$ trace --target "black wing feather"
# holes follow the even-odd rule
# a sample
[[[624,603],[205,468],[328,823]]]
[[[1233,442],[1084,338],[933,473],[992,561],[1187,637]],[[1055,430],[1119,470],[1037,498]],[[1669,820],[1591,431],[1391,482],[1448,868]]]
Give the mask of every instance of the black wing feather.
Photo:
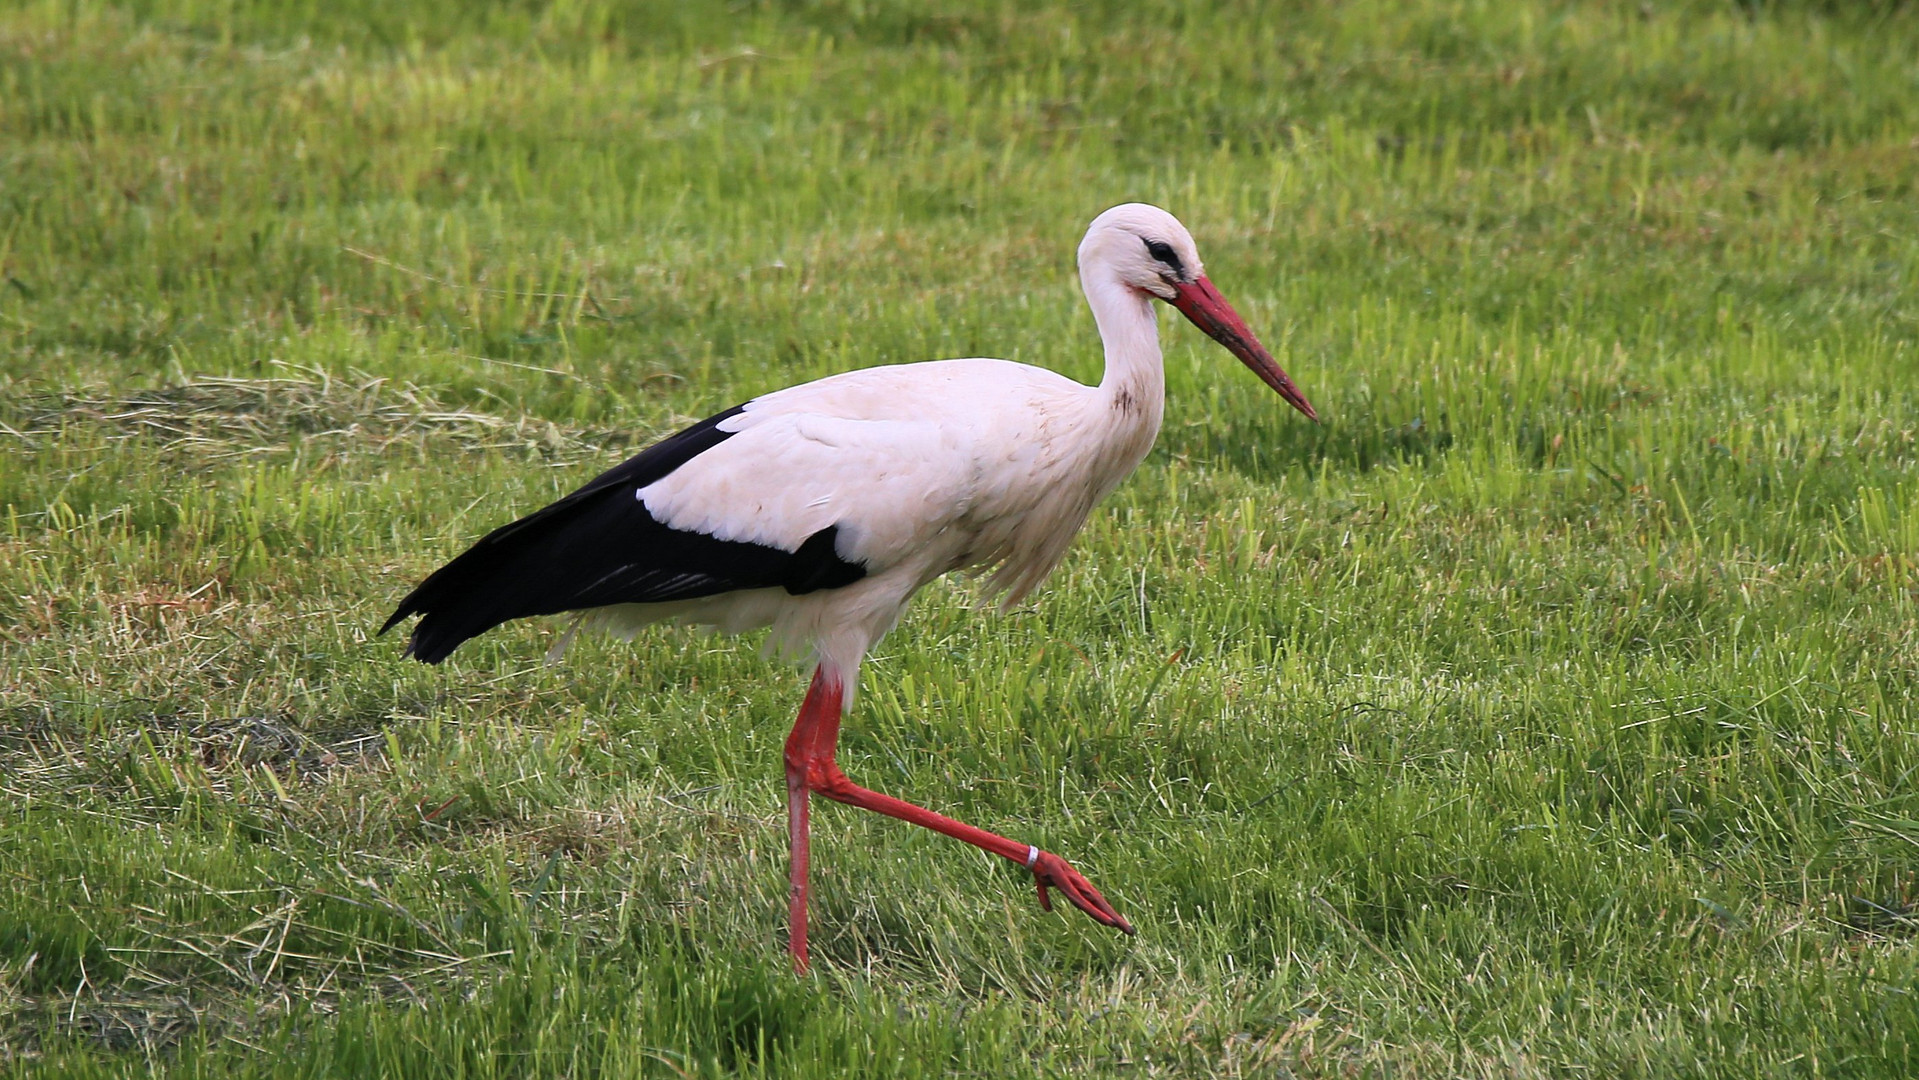
[[[382,634],[410,615],[421,614],[406,651],[423,662],[438,663],[463,642],[510,619],[626,603],[648,603],[690,599],[741,589],[783,587],[795,595],[846,585],[865,577],[866,567],[836,555],[837,524],[818,531],[792,552],[768,545],[727,540],[667,526],[654,518],[635,494],[731,436],[718,425],[744,409],[739,405],[663,440],[547,507],[492,531],[413,589],[381,629]]]

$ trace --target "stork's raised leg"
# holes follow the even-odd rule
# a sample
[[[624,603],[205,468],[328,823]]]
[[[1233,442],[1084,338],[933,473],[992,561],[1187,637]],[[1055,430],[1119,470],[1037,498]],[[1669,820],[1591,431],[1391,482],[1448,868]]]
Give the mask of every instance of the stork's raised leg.
[[[1132,934],[1134,929],[1082,874],[1060,857],[855,784],[836,766],[835,757],[845,691],[838,677],[823,666],[816,671],[785,748],[791,864],[789,947],[796,969],[804,972],[808,965],[807,928],[809,848],[809,792],[926,827],[1021,864],[1033,872],[1042,908],[1052,910],[1049,887],[1060,889],[1070,901],[1098,922]]]

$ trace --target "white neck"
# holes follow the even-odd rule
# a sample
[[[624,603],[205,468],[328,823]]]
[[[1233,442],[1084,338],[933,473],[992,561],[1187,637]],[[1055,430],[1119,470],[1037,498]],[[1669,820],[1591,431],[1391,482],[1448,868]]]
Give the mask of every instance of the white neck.
[[[1146,456],[1156,439],[1162,420],[1165,394],[1163,364],[1152,300],[1146,294],[1096,270],[1090,274],[1082,271],[1082,284],[1102,339],[1106,364],[1102,382],[1087,395],[1089,429],[1099,434],[1087,447],[1092,451],[1095,499],[1110,490]]]
[[[1082,285],[1104,346],[1105,371],[1098,391],[1115,409],[1149,421],[1151,432],[1156,435],[1163,409],[1164,395],[1163,363],[1152,300],[1146,294],[1111,277],[1082,273]]]

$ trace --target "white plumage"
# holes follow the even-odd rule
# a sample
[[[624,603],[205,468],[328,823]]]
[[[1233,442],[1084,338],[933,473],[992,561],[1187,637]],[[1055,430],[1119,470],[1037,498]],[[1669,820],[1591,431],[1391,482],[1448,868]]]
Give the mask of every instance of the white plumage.
[[[1147,455],[1161,425],[1165,385],[1152,300],[1172,303],[1310,418],[1313,410],[1203,274],[1191,237],[1177,219],[1155,207],[1127,203],[1095,218],[1079,248],[1080,278],[1106,349],[1105,377],[1088,387],[1047,370],[996,359],[949,360],[858,370],[766,394],[645,451],[552,506],[493,532],[405,598],[387,626],[421,613],[408,649],[423,660],[437,661],[466,639],[513,617],[578,610],[585,624],[627,635],[652,622],[677,620],[737,631],[769,625],[780,649],[818,662],[814,683],[788,746],[789,809],[794,837],[792,954],[805,966],[806,792],[813,791],[926,825],[1027,864],[1045,889],[1056,886],[1101,922],[1131,929],[1078,873],[1056,857],[852,785],[833,763],[832,746],[863,657],[899,619],[915,591],[945,573],[964,568],[991,569],[987,588],[1009,606],[1023,598],[1051,572],[1092,509]]]
[[[853,684],[861,658],[893,624],[916,589],[953,569],[998,565],[989,588],[1015,602],[1040,582],[1058,561],[1095,502],[1138,463],[1158,427],[1157,409],[1097,428],[1098,392],[1043,369],[996,360],[956,360],[866,369],[757,398],[719,428],[735,435],[637,493],[649,512],[668,527],[792,550],[819,530],[838,524],[837,555],[866,567],[866,578],[842,588],[792,596],[780,588],[736,592],[665,606],[634,604],[607,611],[601,625],[627,631],[665,617],[715,625],[732,633],[769,624],[783,653],[803,656],[809,649]]]

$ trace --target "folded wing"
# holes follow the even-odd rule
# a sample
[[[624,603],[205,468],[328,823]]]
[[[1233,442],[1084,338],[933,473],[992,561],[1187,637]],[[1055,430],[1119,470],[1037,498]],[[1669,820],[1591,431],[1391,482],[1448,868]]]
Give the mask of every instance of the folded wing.
[[[744,408],[736,406],[660,442],[547,507],[491,532],[413,589],[382,628],[382,634],[410,615],[419,615],[407,652],[426,663],[439,663],[461,643],[509,619],[621,604],[686,600],[742,589],[781,587],[795,595],[849,584],[866,576],[866,566],[840,556],[840,529],[831,522],[785,543],[726,538],[657,517],[640,494],[647,487],[691,464],[736,435],[726,427]]]

